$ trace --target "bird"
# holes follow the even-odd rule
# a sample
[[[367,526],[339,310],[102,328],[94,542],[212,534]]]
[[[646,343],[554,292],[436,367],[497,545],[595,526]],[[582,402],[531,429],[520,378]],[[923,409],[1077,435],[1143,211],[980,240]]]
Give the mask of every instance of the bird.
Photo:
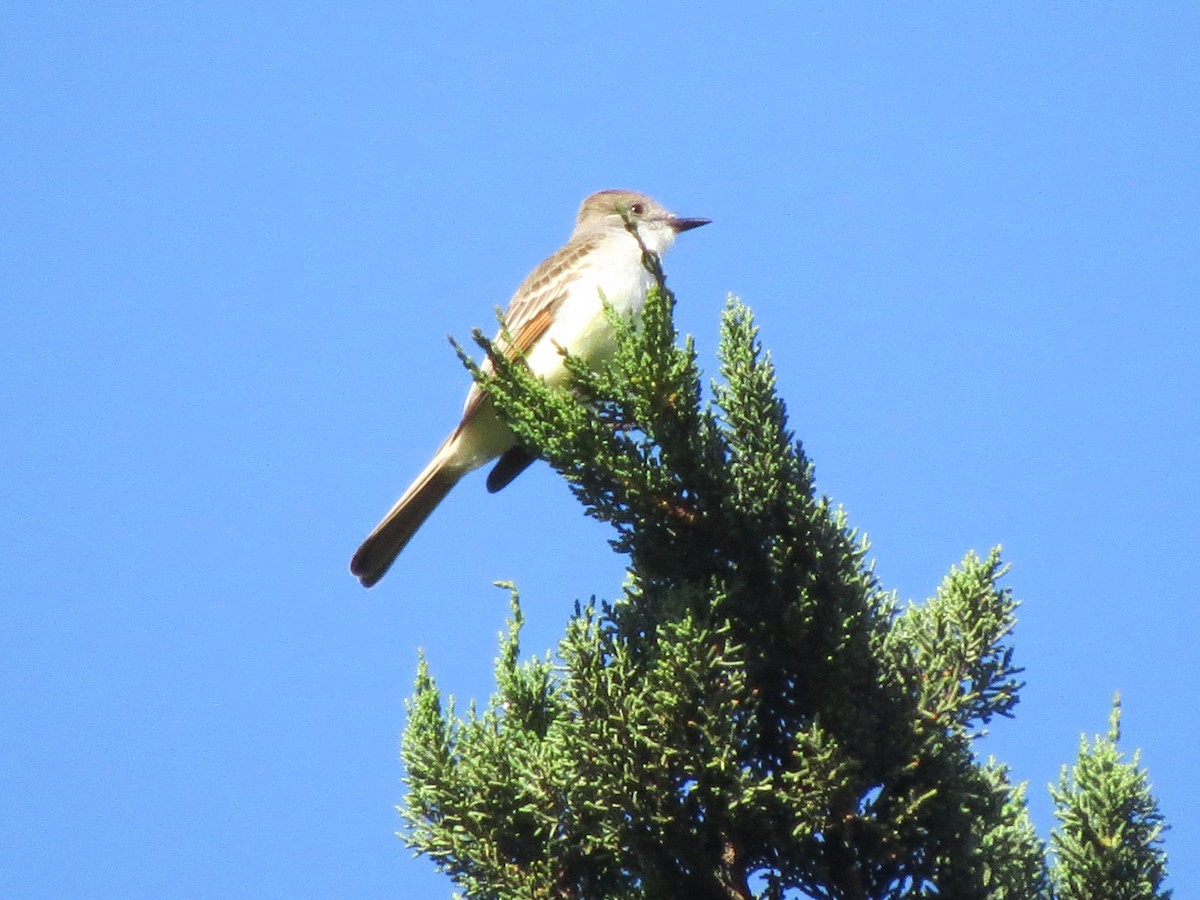
[[[504,314],[493,346],[507,356],[522,356],[531,371],[553,387],[566,381],[563,350],[594,368],[603,364],[615,351],[615,335],[605,311],[605,303],[622,315],[639,314],[655,278],[645,264],[645,250],[661,258],[680,233],[708,224],[711,219],[680,217],[644,194],[627,190],[601,190],[583,199],[569,241],[535,268],[517,288]],[[365,588],[375,586],[436,507],[464,476],[496,459],[485,486],[492,494],[506,486],[537,458],[519,444],[478,384],[471,384],[460,420],[426,465],[357,550],[349,567]],[[480,368],[491,370],[486,359]]]

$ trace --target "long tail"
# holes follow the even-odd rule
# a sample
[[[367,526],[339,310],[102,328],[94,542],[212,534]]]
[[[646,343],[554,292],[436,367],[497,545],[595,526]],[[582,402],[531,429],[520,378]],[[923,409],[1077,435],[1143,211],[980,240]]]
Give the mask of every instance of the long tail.
[[[453,464],[452,438],[445,442],[430,462],[366,539],[352,558],[349,570],[359,578],[364,587],[371,587],[380,580],[415,533],[466,472]]]

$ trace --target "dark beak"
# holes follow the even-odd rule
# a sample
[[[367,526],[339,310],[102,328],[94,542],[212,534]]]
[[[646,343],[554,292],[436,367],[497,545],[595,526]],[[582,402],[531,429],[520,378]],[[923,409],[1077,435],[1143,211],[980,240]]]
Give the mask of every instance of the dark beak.
[[[696,228],[710,223],[713,220],[706,218],[689,218],[673,217],[670,221],[670,225],[675,232],[679,233]]]

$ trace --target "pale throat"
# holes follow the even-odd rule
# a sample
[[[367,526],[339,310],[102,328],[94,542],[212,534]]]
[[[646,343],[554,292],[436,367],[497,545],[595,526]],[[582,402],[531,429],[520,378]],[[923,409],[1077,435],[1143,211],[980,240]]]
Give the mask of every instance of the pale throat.
[[[661,257],[673,244],[676,237],[675,231],[668,226],[658,225],[644,225],[638,229],[638,233],[645,248]]]

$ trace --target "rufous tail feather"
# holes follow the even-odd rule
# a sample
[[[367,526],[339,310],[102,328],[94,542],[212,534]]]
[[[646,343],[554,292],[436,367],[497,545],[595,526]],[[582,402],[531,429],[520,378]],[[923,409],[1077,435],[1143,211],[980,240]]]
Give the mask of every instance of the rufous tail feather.
[[[449,440],[441,449],[362,544],[353,557],[350,566],[350,571],[359,578],[364,587],[371,587],[381,579],[419,528],[465,473],[450,465]]]

